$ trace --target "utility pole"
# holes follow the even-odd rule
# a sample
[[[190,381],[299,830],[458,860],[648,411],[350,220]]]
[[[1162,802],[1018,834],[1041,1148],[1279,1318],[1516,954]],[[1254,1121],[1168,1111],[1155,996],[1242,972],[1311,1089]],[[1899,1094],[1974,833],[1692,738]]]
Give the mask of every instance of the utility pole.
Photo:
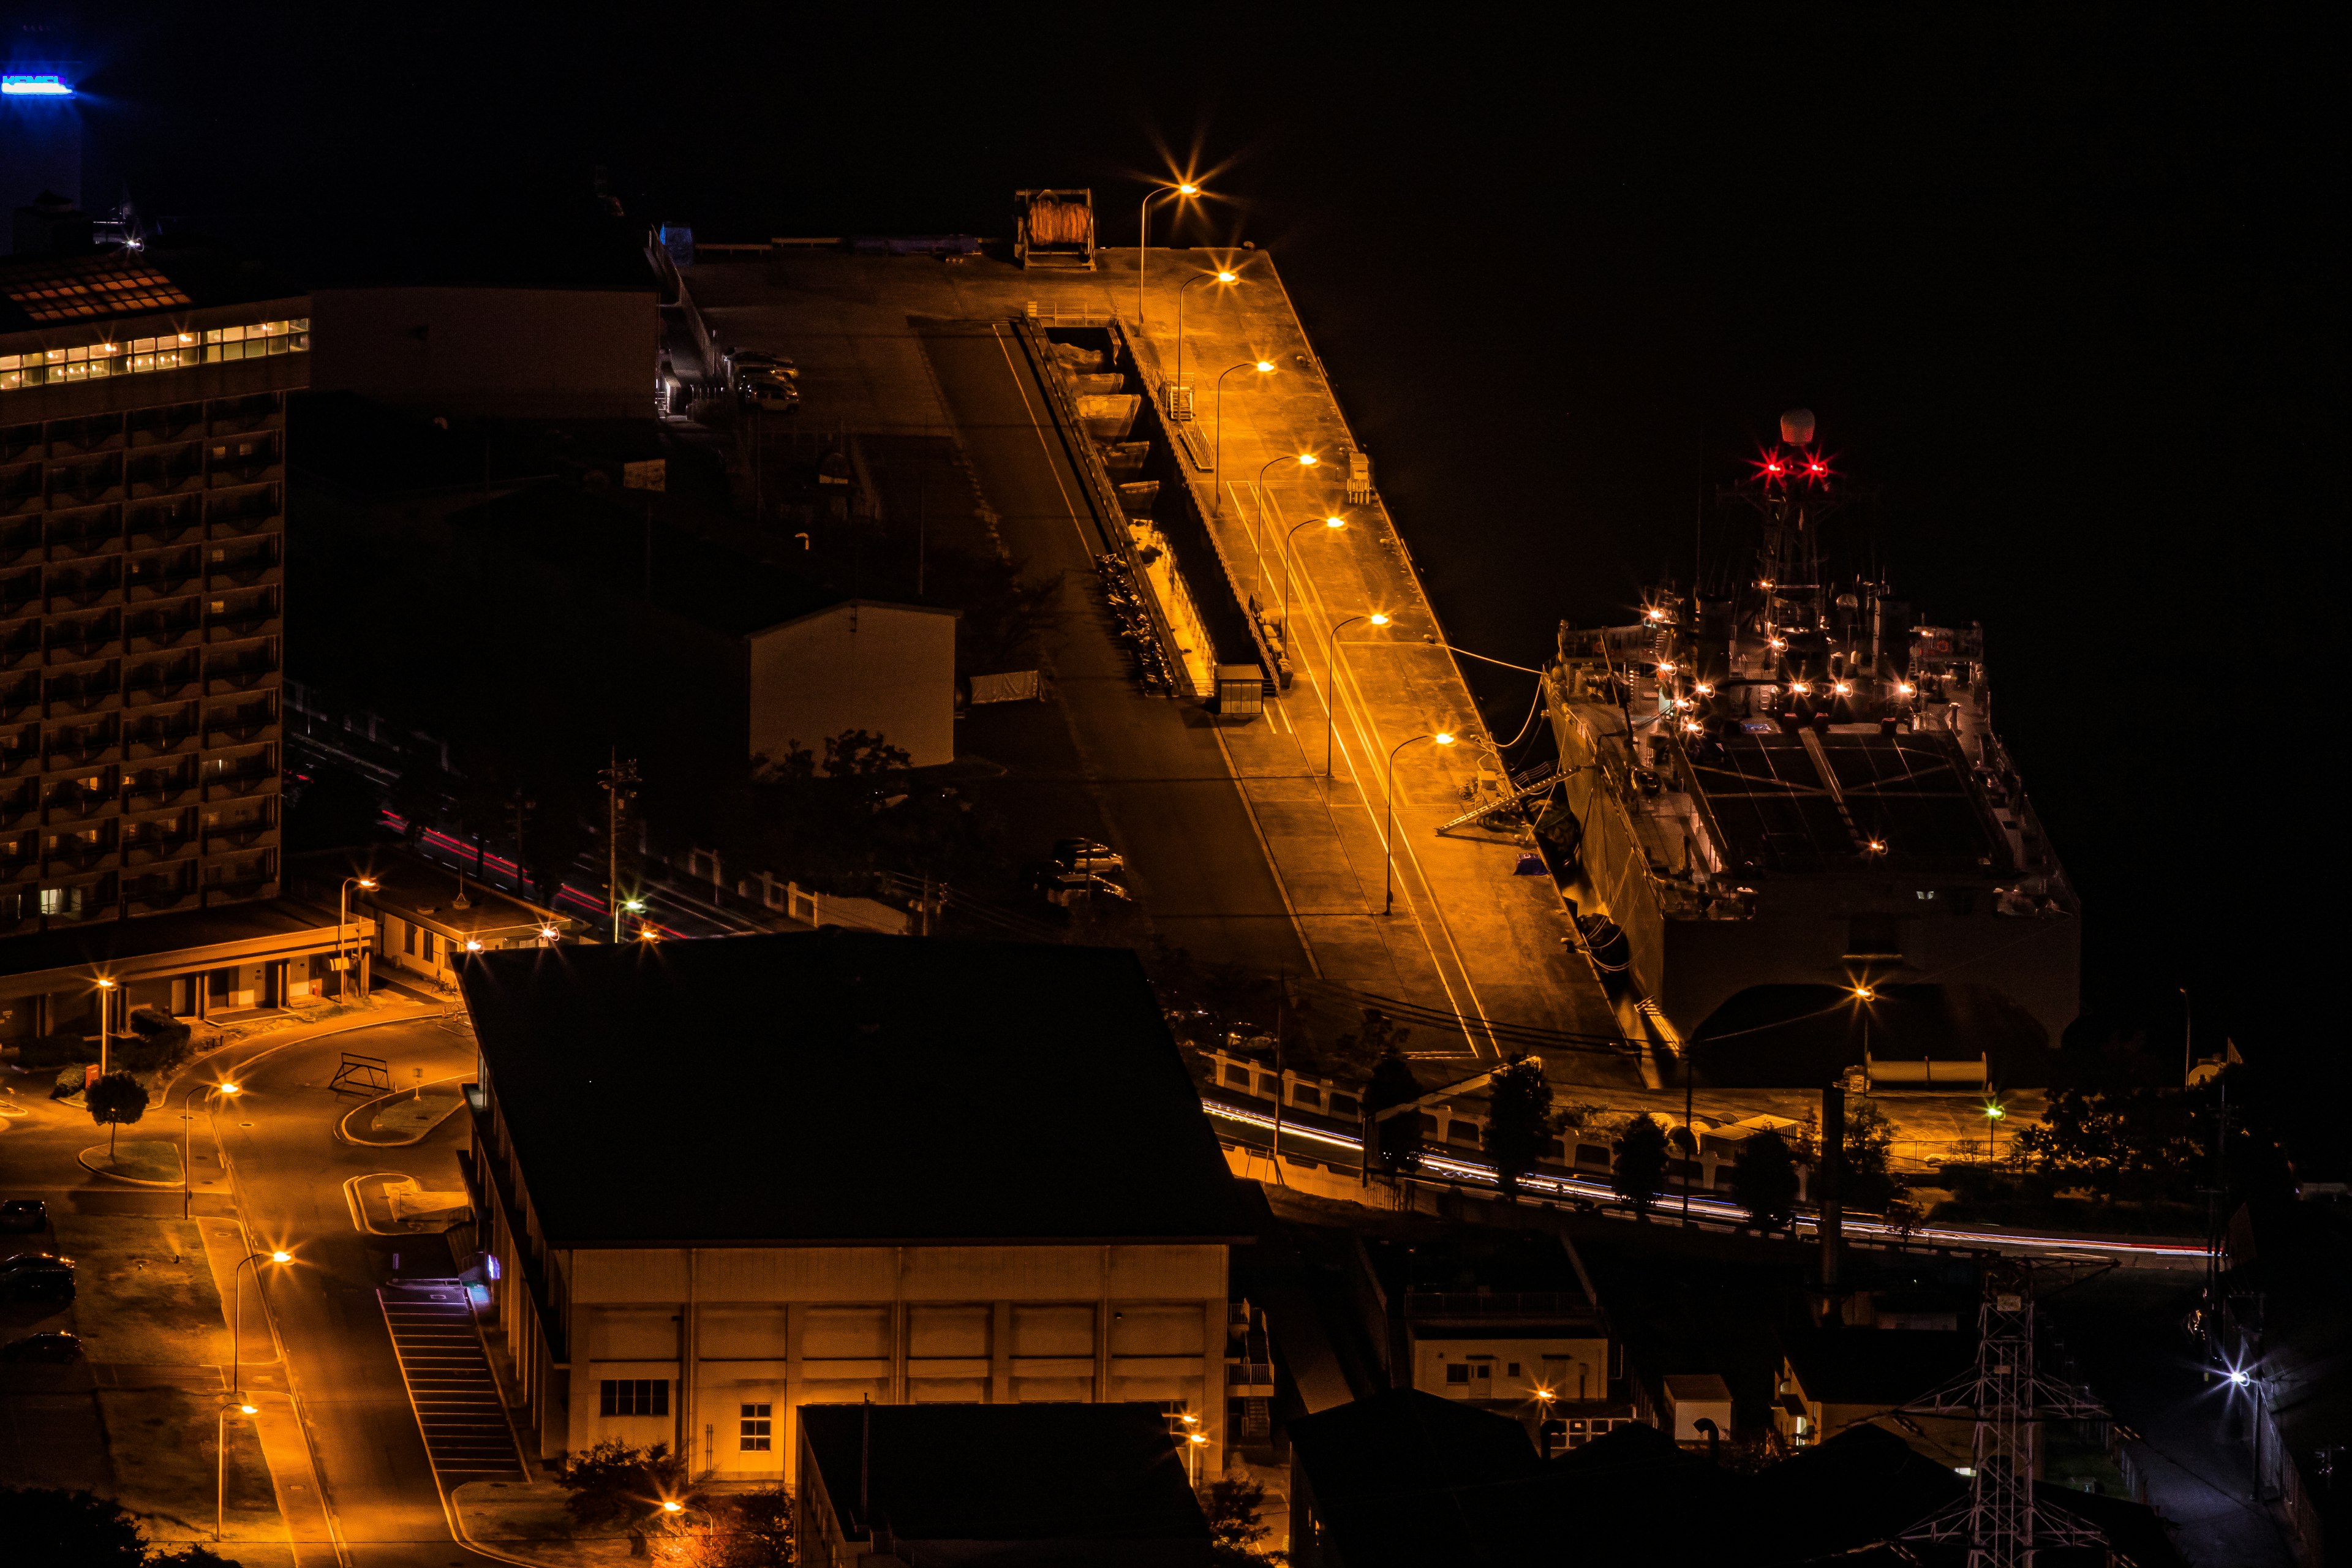
[[[622,762],[614,749],[608,768],[600,774],[608,796],[607,846],[608,849],[608,902],[612,918],[612,942],[617,945],[622,940],[623,900],[618,885],[618,826],[624,805],[634,799],[634,786],[638,781],[635,760]]]
[[[1284,995],[1286,985],[1286,964],[1278,971],[1276,1020],[1274,1035],[1276,1085],[1272,1163],[1276,1184],[1283,1184],[1280,1147],[1287,1084],[1283,1048]]]

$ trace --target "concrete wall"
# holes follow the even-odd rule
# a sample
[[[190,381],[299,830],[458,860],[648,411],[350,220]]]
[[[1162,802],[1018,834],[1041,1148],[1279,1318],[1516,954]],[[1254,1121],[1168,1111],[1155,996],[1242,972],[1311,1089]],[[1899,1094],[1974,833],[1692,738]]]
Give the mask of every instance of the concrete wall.
[[[823,758],[823,741],[850,729],[866,728],[908,752],[915,767],[943,763],[954,758],[954,616],[943,611],[852,601],[751,635],[749,643],[751,753],[778,760],[797,744]]]
[[[642,290],[471,288],[377,288],[326,289],[312,296],[312,388],[350,391],[430,415],[537,418],[650,418],[658,353],[658,316],[651,277]]]
[[[544,1402],[542,1452],[581,1448],[604,1437],[684,1446],[696,1468],[736,1479],[791,1477],[799,1440],[793,1410],[805,1403],[1177,1401],[1200,1415],[1212,1441],[1202,1473],[1221,1473],[1224,1417],[1227,1249],[1214,1245],[986,1246],[578,1250],[570,1255],[568,1398]],[[601,1384],[616,1379],[667,1380],[667,1415],[600,1415]],[[767,1421],[765,1449],[743,1447],[745,1419]]]

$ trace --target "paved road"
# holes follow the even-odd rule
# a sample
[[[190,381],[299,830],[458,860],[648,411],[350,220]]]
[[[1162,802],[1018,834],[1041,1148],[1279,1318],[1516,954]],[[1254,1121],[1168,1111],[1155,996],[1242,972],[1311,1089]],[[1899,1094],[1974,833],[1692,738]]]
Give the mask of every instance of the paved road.
[[[234,1124],[224,1123],[223,1138],[250,1234],[261,1247],[288,1247],[299,1261],[270,1279],[269,1300],[286,1351],[289,1374],[309,1421],[339,1531],[355,1568],[415,1568],[488,1560],[455,1546],[377,1298],[377,1289],[395,1277],[394,1254],[407,1274],[446,1275],[450,1265],[439,1238],[363,1235],[355,1227],[342,1184],[352,1178],[390,1170],[418,1177],[429,1190],[460,1185],[456,1152],[466,1138],[466,1118],[453,1115],[418,1145],[394,1150],[363,1150],[336,1140],[334,1124],[358,1100],[327,1088],[344,1048],[386,1058],[398,1082],[423,1067],[427,1080],[472,1070],[477,1058],[470,1038],[432,1020],[393,1025],[272,1049],[266,1043],[236,1070],[247,1089]]]
[[[1059,763],[1023,768],[1008,807],[1034,816],[1042,805],[1061,813],[1062,834],[1099,815],[1106,840],[1121,847],[1151,931],[1202,962],[1303,972],[1306,959],[1287,903],[1206,714],[1196,706],[1148,697],[1139,689],[1129,656],[1114,642],[1093,559],[1102,550],[1081,485],[1053,427],[1045,396],[1015,341],[1000,325],[933,325],[921,337],[981,489],[1008,544],[1037,575],[1065,573],[1066,636],[1055,658],[1059,736],[1039,724],[1026,739]]]

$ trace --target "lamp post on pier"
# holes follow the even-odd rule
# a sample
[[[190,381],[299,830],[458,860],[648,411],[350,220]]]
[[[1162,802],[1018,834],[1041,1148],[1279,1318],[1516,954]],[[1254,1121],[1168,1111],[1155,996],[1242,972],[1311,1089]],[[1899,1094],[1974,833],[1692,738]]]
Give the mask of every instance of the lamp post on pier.
[[[1384,857],[1384,916],[1392,914],[1393,900],[1393,773],[1396,757],[1405,747],[1423,740],[1428,740],[1442,747],[1449,747],[1455,742],[1455,736],[1449,731],[1441,731],[1409,738],[1390,751],[1387,763],[1385,795],[1386,821],[1383,838]]]
[[[1332,779],[1333,730],[1336,708],[1339,694],[1338,680],[1340,645],[1338,637],[1339,631],[1355,621],[1363,620],[1375,626],[1386,626],[1391,619],[1383,613],[1371,612],[1348,616],[1333,624],[1328,637],[1327,679],[1331,687],[1326,700],[1327,717],[1326,777],[1327,789]]]
[[[1176,346],[1175,374],[1170,384],[1171,388],[1182,387],[1183,382],[1184,340],[1182,316],[1185,291],[1196,284],[1213,279],[1221,285],[1230,285],[1237,281],[1238,274],[1227,268],[1221,268],[1213,273],[1201,273],[1180,287],[1176,301]],[[1176,417],[1171,396],[1171,405],[1168,411],[1171,421]]]
[[[1290,554],[1292,548],[1289,541],[1301,530],[1320,523],[1328,533],[1336,533],[1347,527],[1347,519],[1335,514],[1319,520],[1312,519],[1292,527],[1286,534],[1279,551],[1283,567],[1283,584],[1281,622],[1285,637],[1288,637],[1287,614],[1290,599]]]
[[[1223,384],[1225,378],[1235,372],[1245,369],[1254,369],[1261,374],[1272,374],[1276,367],[1271,361],[1261,360],[1235,364],[1221,374],[1215,384],[1216,417],[1216,429],[1213,459],[1213,515],[1222,515],[1222,440],[1223,426],[1222,406]]]
[[[1145,278],[1148,257],[1148,217],[1150,202],[1161,196],[1188,198],[1200,195],[1200,187],[1189,181],[1171,185],[1158,187],[1146,195],[1139,209],[1139,272],[1138,288],[1139,304],[1137,328],[1139,336],[1145,323]]]

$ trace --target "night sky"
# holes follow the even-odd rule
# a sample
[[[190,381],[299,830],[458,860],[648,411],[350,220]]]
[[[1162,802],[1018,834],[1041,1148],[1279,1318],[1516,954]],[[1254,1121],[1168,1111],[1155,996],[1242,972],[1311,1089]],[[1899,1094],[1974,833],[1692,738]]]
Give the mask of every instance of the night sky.
[[[1701,495],[1736,478],[1781,407],[1809,405],[1842,468],[1883,489],[1883,542],[1898,587],[1937,621],[1986,623],[1997,720],[2089,905],[2089,1005],[2178,1049],[2178,984],[2197,987],[2199,1025],[2274,1058],[2298,1052],[2336,970],[2338,664],[2320,658],[2341,595],[2342,168],[2334,35],[2263,27],[2227,8],[1922,18],[1907,6],[1832,22],[1777,6],[1658,26],[1526,7],[1153,7],[1140,10],[797,6],[580,7],[544,29],[468,7],[372,6],[352,32],[320,32],[315,7],[82,12],[86,100],[107,163],[87,199],[124,183],[145,211],[298,223],[327,211],[452,226],[583,191],[599,163],[635,216],[689,224],[707,240],[856,232],[1006,232],[1016,186],[1092,185],[1109,244],[1129,244],[1143,181],[1181,168],[1222,195],[1179,238],[1271,247],[1458,644],[1528,663],[1547,654],[1559,618],[1617,618],[1661,572],[1688,573]],[[1507,675],[1481,688],[1496,722],[1515,729],[1529,693]],[[2304,1059],[2341,1071],[2333,1040]]]

